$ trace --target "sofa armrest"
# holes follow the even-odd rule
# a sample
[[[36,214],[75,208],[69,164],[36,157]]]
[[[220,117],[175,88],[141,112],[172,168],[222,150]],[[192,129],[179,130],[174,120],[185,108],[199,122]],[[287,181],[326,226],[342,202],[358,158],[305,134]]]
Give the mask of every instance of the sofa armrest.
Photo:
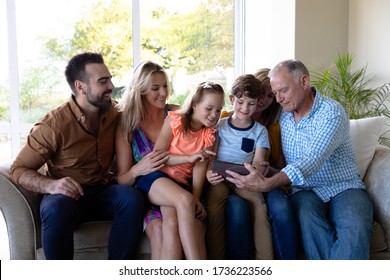
[[[23,259],[21,260],[35,259],[36,248],[40,246],[40,238],[39,207],[41,195],[28,191],[23,188],[12,183],[9,177],[9,172],[10,162],[0,164],[0,209],[4,217],[7,229],[10,249],[10,259]]]
[[[382,225],[383,229],[384,229],[387,242],[390,242],[390,171],[390,148],[383,146],[377,146],[374,156],[368,168],[367,172],[365,176],[364,181],[367,187],[367,191],[373,203],[374,207],[374,217],[377,222]],[[390,252],[390,246],[386,249]]]

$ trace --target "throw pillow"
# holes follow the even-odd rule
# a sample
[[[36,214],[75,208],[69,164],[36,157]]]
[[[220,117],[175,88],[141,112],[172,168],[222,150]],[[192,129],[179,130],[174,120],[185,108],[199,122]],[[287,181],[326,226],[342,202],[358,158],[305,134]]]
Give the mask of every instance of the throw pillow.
[[[382,135],[386,118],[382,116],[378,117],[374,117],[352,120],[350,120],[350,132],[356,156],[358,168],[359,168],[361,178],[363,179],[366,173],[368,167],[374,155],[376,147],[377,147],[379,138]]]

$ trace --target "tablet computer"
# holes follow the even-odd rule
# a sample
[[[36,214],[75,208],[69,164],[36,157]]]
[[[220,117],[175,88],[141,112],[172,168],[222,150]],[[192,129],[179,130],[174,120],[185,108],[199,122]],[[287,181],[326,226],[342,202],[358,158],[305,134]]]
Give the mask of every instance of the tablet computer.
[[[226,170],[230,170],[234,172],[238,173],[242,175],[247,175],[250,173],[249,172],[245,167],[245,166],[241,164],[237,164],[224,161],[216,160],[212,160],[212,171],[221,175],[225,178],[230,176],[230,175],[226,173]]]

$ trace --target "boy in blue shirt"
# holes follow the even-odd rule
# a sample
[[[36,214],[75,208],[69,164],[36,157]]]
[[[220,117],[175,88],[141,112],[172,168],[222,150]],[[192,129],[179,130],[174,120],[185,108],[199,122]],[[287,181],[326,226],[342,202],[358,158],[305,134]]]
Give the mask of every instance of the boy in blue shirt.
[[[217,125],[218,137],[214,148],[217,153],[216,159],[223,161],[239,164],[249,163],[258,170],[264,169],[260,163],[264,161],[266,152],[269,148],[268,133],[265,127],[252,119],[252,115],[255,113],[257,104],[260,98],[264,97],[265,93],[260,82],[254,75],[249,74],[238,77],[233,84],[230,99],[233,105],[233,112],[232,116],[221,119]],[[268,219],[266,203],[261,193],[239,189],[233,184],[222,177],[221,174],[209,171],[207,176],[210,184],[207,190],[206,197],[206,202],[208,209],[208,222],[207,245],[210,259],[225,259],[225,207],[226,201],[231,192],[235,193],[248,201],[251,207],[254,226],[254,237],[256,253],[255,255],[256,259],[273,259],[273,252],[271,231],[271,227]]]

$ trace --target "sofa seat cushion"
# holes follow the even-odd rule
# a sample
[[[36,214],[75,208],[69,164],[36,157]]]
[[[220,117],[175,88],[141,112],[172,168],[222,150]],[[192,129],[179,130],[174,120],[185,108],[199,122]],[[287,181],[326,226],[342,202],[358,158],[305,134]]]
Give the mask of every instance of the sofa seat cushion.
[[[108,258],[108,239],[112,223],[111,221],[94,221],[81,224],[74,232],[74,259],[79,260],[103,260]],[[144,233],[141,239],[140,245],[137,251],[137,259],[150,259],[151,249],[149,240]],[[36,258],[40,260],[44,260],[45,258],[42,246],[37,250],[36,254]]]
[[[371,253],[375,252],[379,252],[387,249],[387,244],[385,234],[383,228],[380,224],[375,221],[374,220],[372,239],[371,237],[370,250]]]
[[[75,252],[82,250],[95,248],[96,249],[100,249],[107,248],[108,240],[112,222],[108,221],[92,221],[94,222],[89,222],[81,224],[74,232],[74,244]]]
[[[85,252],[83,251],[93,252],[95,251],[100,252],[102,251],[107,252],[107,247],[109,235],[112,223],[111,221],[92,221],[94,222],[83,223],[76,229],[74,233],[74,237],[75,255],[78,254]],[[150,244],[149,240],[144,233],[140,241],[140,245],[137,251],[137,258],[143,259],[146,258],[150,258],[151,250]]]

